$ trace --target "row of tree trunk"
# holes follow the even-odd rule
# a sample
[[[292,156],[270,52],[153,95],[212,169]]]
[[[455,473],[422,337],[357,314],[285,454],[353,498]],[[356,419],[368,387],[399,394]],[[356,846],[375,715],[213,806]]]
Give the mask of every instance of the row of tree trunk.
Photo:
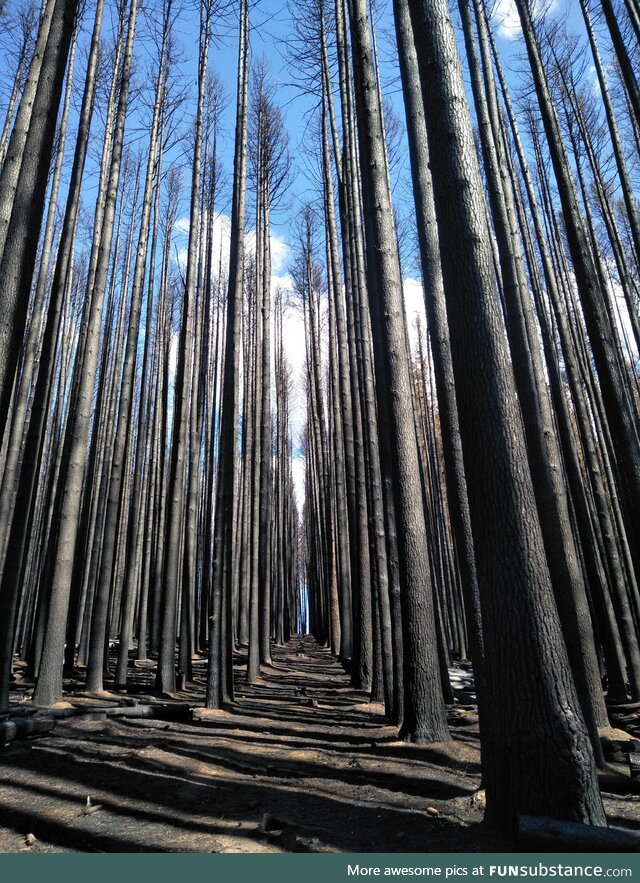
[[[605,824],[595,771],[604,763],[598,730],[608,725],[607,703],[640,700],[640,556],[635,526],[640,502],[639,358],[640,230],[637,190],[640,117],[632,56],[609,0],[596,23],[587,0],[579,3],[600,95],[579,82],[580,59],[557,27],[535,20],[527,0],[516,0],[531,84],[528,101],[513,101],[483,0],[458,0],[472,107],[466,93],[460,51],[446,0],[394,0],[395,41],[402,86],[415,229],[427,320],[411,328],[404,302],[406,253],[392,193],[385,103],[373,13],[366,0],[310,0],[297,10],[294,65],[316,101],[310,159],[316,196],[296,213],[290,292],[273,284],[272,223],[293,181],[285,121],[266,61],[249,62],[249,0],[240,0],[231,215],[226,227],[219,142],[224,95],[208,61],[221,10],[200,0],[195,106],[184,142],[189,159],[188,217],[179,222],[183,188],[173,163],[178,92],[174,2],[160,2],[145,142],[137,154],[127,146],[138,17],[137,0],[117,0],[113,46],[102,35],[104,0],[96,2],[72,151],[67,137],[81,24],[75,0],[45,0],[36,32],[26,17],[0,143],[0,458],[0,706],[7,706],[15,659],[26,660],[40,706],[62,699],[65,675],[84,673],[88,691],[125,686],[135,664],[155,663],[156,690],[172,694],[192,680],[194,655],[208,656],[206,706],[217,709],[234,701],[233,656],[241,651],[249,684],[271,663],[271,646],[306,628],[341,659],[355,686],[380,703],[407,742],[447,742],[451,663],[473,661],[489,821],[513,829],[520,814]],[[297,388],[287,337],[303,335],[305,356]],[[85,173],[89,147],[102,121],[101,156],[95,177]],[[600,42],[605,30],[620,73],[612,82]],[[296,438],[297,399],[306,406],[305,430]],[[622,18],[633,31],[633,2]],[[304,490],[294,477],[304,463]]]

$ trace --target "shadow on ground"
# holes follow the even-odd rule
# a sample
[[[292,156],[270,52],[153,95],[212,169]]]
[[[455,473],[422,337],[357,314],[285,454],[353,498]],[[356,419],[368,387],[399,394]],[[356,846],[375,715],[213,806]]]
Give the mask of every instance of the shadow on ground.
[[[274,666],[266,669],[261,683],[249,687],[239,665],[235,707],[205,720],[171,723],[150,719],[105,718],[101,713],[61,720],[52,734],[37,741],[13,743],[0,753],[0,851],[114,851],[263,852],[318,851],[391,852],[504,851],[509,844],[489,834],[480,825],[482,810],[474,796],[479,786],[479,753],[477,728],[472,711],[452,714],[453,742],[422,747],[396,742],[396,730],[386,724],[381,707],[367,703],[365,695],[353,689],[338,662],[310,639],[298,639],[274,652]],[[195,680],[180,698],[201,706],[204,698],[205,660],[194,662]],[[151,688],[151,666],[134,667],[128,693],[139,696]],[[460,672],[459,688],[469,694],[468,676]],[[32,846],[24,845],[28,834],[35,836]],[[68,686],[81,691],[81,681]]]

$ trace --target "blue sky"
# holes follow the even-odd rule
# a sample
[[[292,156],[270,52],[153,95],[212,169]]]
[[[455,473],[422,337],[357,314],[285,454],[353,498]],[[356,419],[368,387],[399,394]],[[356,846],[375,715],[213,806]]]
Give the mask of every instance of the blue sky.
[[[263,56],[268,60],[276,89],[276,99],[284,114],[294,161],[287,205],[274,214],[273,225],[275,233],[285,241],[290,239],[289,228],[302,203],[315,197],[315,184],[308,169],[314,162],[308,157],[305,142],[317,97],[304,94],[295,84],[285,43],[292,35],[293,27],[290,14],[283,0],[261,0],[251,4],[251,53],[253,60]],[[210,68],[219,74],[230,99],[225,119],[226,136],[222,145],[224,163],[230,175],[232,167],[233,116],[236,81],[237,39],[237,12],[234,8],[227,23],[218,30],[219,34],[210,52]],[[391,0],[383,0],[376,4],[376,19],[384,96],[404,126],[404,116],[395,51]],[[520,75],[522,47],[513,0],[498,0],[494,17],[494,23],[505,67],[515,89],[523,85]],[[394,193],[401,215],[411,213],[407,149],[399,149],[401,159],[394,174]],[[569,11],[569,28],[582,29],[579,10],[575,0],[551,0],[548,15]],[[197,9],[180,18],[178,32],[185,46],[195,46],[197,37]],[[404,257],[406,275],[416,276],[419,272],[409,254]],[[195,56],[189,66],[195,74]],[[284,266],[275,271],[284,271]],[[456,17],[454,2],[454,22]]]
[[[292,225],[302,203],[316,196],[310,159],[305,148],[312,112],[317,103],[317,96],[304,93],[295,85],[286,43],[294,31],[290,14],[282,0],[262,0],[251,6],[251,59],[267,57],[276,89],[276,100],[285,116],[293,162],[288,202],[273,217],[273,264],[274,284],[287,288],[291,283],[288,272],[292,254]],[[226,136],[223,140],[223,161],[230,176],[233,162],[233,119],[236,82],[237,46],[237,21],[231,18],[222,35],[217,36],[210,53],[210,68],[220,75],[230,100],[225,119]],[[376,24],[384,95],[404,127],[404,113],[397,65],[391,0],[385,0],[376,5]],[[512,0],[501,0],[493,18],[499,44],[507,71],[515,87],[522,84],[512,70],[518,70],[522,46]],[[419,270],[410,249],[403,257],[406,302],[410,326],[416,311],[423,315]],[[412,208],[407,151],[401,143],[399,151],[400,160],[394,172],[394,195],[401,215],[411,216]],[[301,372],[304,356],[304,339],[299,320],[292,314],[289,319],[287,350],[294,367]],[[189,17],[181,18],[178,30],[185,45],[197,45],[197,13],[194,9]],[[183,217],[179,225],[183,236],[181,247],[186,245],[184,233],[189,229],[186,215],[187,196],[185,192]],[[227,219],[219,219],[218,236],[225,239]],[[549,14],[557,14],[566,0],[554,0]],[[295,425],[300,429],[304,420],[303,402]],[[185,66],[195,73],[195,57]],[[250,207],[246,220],[249,228],[252,220]],[[221,206],[222,215],[228,213],[228,208]]]
[[[291,284],[288,272],[291,261],[292,225],[302,204],[317,197],[312,160],[307,152],[308,126],[313,124],[312,113],[319,96],[307,94],[296,86],[286,43],[294,34],[291,15],[284,0],[250,0],[251,42],[251,59],[266,58],[270,67],[278,103],[284,115],[293,161],[288,200],[273,215],[273,262],[274,284],[286,288]],[[208,67],[217,73],[227,94],[228,104],[224,114],[220,152],[228,182],[219,202],[218,236],[222,243],[225,239],[233,161],[233,139],[236,83],[238,10],[237,3],[232,3],[223,20],[216,20]],[[199,4],[196,0],[173,0],[181,5],[174,32],[184,57],[175,73],[187,96],[182,112],[181,131],[188,132],[193,117],[196,83]],[[379,0],[375,7],[383,95],[404,128],[404,116],[396,57],[391,0]],[[523,49],[513,0],[497,0],[494,16],[494,25],[505,69],[515,91],[527,84],[526,67],[522,62]],[[149,38],[161,0],[152,0],[140,17],[137,32],[137,82],[149,88],[144,76],[155,60],[155,49]],[[174,146],[165,160],[175,162],[183,168],[182,203],[175,232],[175,243],[178,253],[185,247],[188,228],[188,186],[191,159],[188,138],[181,146]],[[412,207],[407,152],[402,143],[404,136],[401,131],[398,163],[393,172],[394,195],[401,217],[412,217]],[[422,296],[415,257],[410,250],[403,257],[407,309],[410,327],[415,311],[422,311]],[[93,154],[86,171],[83,192],[87,216],[93,216],[96,179],[96,159],[101,147],[101,118],[97,112],[93,128]],[[148,133],[144,121],[149,113],[141,112],[140,98],[132,102],[126,138],[130,147],[146,150]],[[567,15],[569,30],[584,32],[577,0],[548,0],[548,15]],[[287,348],[294,367],[302,370],[304,339],[299,322],[293,314],[289,319]],[[76,96],[80,95],[84,74],[84,56],[82,44],[76,69]],[[86,43],[92,24],[93,4],[90,0],[83,26],[82,43]],[[114,21],[113,8],[104,15],[103,38],[108,40]],[[300,429],[304,416],[304,396],[299,396],[300,412],[296,421]],[[246,224],[250,228],[252,217],[250,200]],[[453,2],[453,19],[458,19]]]
[[[282,242],[290,242],[290,227],[302,204],[318,196],[312,170],[313,161],[307,153],[308,126],[313,124],[313,109],[319,98],[304,93],[295,84],[286,45],[293,32],[291,16],[284,0],[261,0],[250,4],[252,60],[265,57],[269,63],[276,92],[276,100],[284,114],[294,162],[287,201],[272,217],[274,231]],[[220,77],[228,100],[220,143],[221,157],[227,178],[227,186],[219,204],[221,211],[228,212],[233,159],[233,142],[237,54],[237,3],[233,3],[224,17],[216,22],[208,67]],[[188,130],[194,109],[199,9],[197,1],[187,0],[182,5],[175,27],[175,35],[182,48],[184,59],[175,73],[189,96],[182,112],[182,131]],[[380,0],[376,6],[376,20],[384,96],[404,128],[404,116],[396,57],[391,0]],[[521,67],[518,58],[522,51],[512,0],[498,0],[495,22],[499,43],[507,71]],[[393,173],[394,195],[401,216],[411,216],[412,210],[407,152],[401,143],[398,153],[401,158]],[[142,81],[150,66],[154,49],[147,36],[151,28],[155,5],[148,5],[138,25],[138,80]],[[185,145],[172,150],[173,159],[184,168],[184,185],[180,217],[188,214],[189,147]],[[148,129],[141,125],[134,111],[128,123],[127,143],[144,147]],[[555,14],[569,2],[573,21],[578,13],[576,0],[552,0],[551,14]],[[417,278],[418,268],[409,251],[403,258],[404,274]],[[89,207],[92,194],[92,171],[89,165],[85,179],[84,193]],[[284,273],[286,257],[281,249],[282,265],[273,267],[276,273]],[[515,88],[522,85],[522,79],[515,74],[509,73]],[[104,34],[109,33],[109,14],[102,29]],[[91,13],[84,22],[85,31],[91,27]],[[249,206],[248,223],[251,218]]]

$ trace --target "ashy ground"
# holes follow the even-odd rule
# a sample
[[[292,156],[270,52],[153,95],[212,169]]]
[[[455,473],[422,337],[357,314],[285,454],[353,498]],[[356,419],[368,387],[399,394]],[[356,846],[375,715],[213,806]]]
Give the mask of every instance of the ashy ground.
[[[238,664],[237,704],[232,712],[203,712],[205,660],[195,663],[196,685],[151,711],[163,718],[137,716],[149,711],[150,666],[138,665],[129,691],[89,696],[77,685],[66,712],[75,716],[58,718],[54,731],[40,738],[14,741],[0,751],[0,852],[114,851],[229,852],[406,852],[507,851],[514,846],[483,829],[478,732],[469,670],[457,669],[452,672],[459,703],[449,711],[453,742],[419,747],[397,741],[396,729],[385,723],[381,707],[366,702],[364,695],[353,689],[339,663],[310,639],[297,638],[285,648],[275,649],[274,663],[257,686],[247,687]],[[640,829],[640,796],[606,797],[612,823]],[[18,683],[15,698],[29,699],[29,683]]]

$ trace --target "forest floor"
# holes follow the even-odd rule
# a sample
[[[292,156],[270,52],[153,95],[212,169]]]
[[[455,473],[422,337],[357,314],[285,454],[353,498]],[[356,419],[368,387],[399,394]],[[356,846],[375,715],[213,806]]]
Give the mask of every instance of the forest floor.
[[[165,719],[134,716],[149,702],[159,702],[149,692],[152,682],[150,665],[137,664],[129,689],[96,695],[82,694],[80,682],[64,682],[70,693],[60,710],[54,731],[40,738],[14,741],[0,751],[0,852],[147,852],[151,851],[229,853],[304,852],[463,852],[510,851],[515,846],[483,828],[478,728],[470,672],[463,667],[451,671],[458,702],[449,713],[453,742],[419,746],[397,741],[397,730],[386,723],[381,709],[351,687],[342,666],[309,638],[295,638],[286,648],[275,648],[274,663],[255,686],[246,686],[241,657],[237,659],[236,705],[232,711],[204,712],[205,660],[194,661],[195,681],[188,689],[165,701],[158,714]],[[611,823],[640,829],[640,796],[605,796]],[[14,700],[28,701],[31,684],[18,678]]]

